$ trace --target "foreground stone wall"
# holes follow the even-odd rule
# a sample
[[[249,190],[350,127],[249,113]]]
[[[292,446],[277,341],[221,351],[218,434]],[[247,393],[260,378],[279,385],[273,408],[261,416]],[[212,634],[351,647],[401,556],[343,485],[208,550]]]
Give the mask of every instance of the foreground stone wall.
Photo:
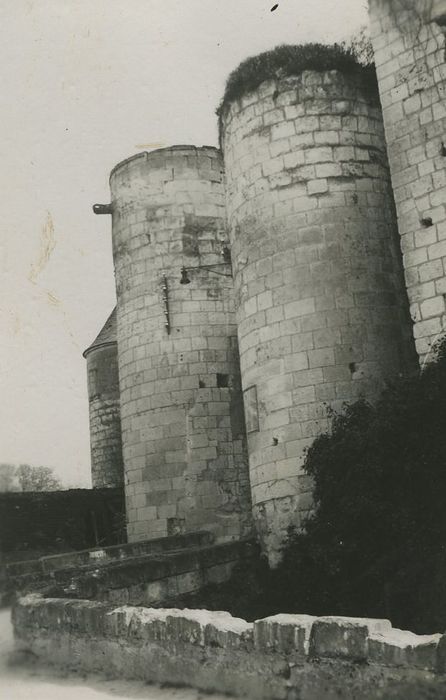
[[[128,533],[130,541],[177,534],[205,528],[214,534],[218,542],[235,540],[247,535],[250,529],[251,511],[245,433],[235,319],[233,310],[231,268],[222,258],[222,249],[226,242],[223,169],[220,151],[210,147],[177,146],[139,155],[116,166],[111,175],[113,231],[113,251],[116,277],[119,372]]]
[[[272,564],[290,523],[299,525],[311,506],[311,484],[302,469],[306,447],[330,425],[326,406],[336,409],[361,395],[373,400],[386,379],[409,367],[412,341],[377,88],[359,68],[357,74],[344,74],[337,70],[324,72],[304,71],[299,75],[265,82],[255,91],[226,106],[222,119],[222,140],[227,182],[227,209],[232,248],[242,381],[245,396],[251,485],[255,520]]]
[[[415,341],[421,364],[430,358],[433,344],[444,330],[446,287],[446,75],[445,51],[446,0],[370,0],[371,31],[385,127],[386,138],[404,260],[406,282],[414,325]]]
[[[42,598],[36,594],[20,599],[12,612],[17,648],[33,652],[40,661],[87,672],[105,672],[110,676],[141,679],[151,682],[191,686],[207,691],[225,692],[236,696],[267,700],[326,700],[336,698],[362,700],[417,697],[442,698],[445,688],[446,637],[439,634],[423,637],[392,628],[389,621],[356,618],[316,617],[305,615],[278,615],[250,623],[224,612],[126,607],[113,608],[102,603]]]

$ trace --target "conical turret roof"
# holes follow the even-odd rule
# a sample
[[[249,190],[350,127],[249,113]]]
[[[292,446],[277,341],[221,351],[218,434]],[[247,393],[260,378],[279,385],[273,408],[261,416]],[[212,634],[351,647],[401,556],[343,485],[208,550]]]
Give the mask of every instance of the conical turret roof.
[[[112,344],[117,342],[116,306],[108,318],[98,335],[88,348],[82,353],[85,358],[89,352],[101,346]]]

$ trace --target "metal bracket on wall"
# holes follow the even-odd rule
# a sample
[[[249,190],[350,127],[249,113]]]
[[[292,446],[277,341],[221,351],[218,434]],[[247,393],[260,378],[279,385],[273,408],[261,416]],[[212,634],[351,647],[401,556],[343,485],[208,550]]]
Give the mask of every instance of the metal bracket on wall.
[[[199,265],[188,267],[183,266],[181,269],[181,273],[180,284],[189,284],[191,281],[188,275],[188,271],[199,270],[206,270],[220,276],[229,277],[233,277],[232,265],[230,249],[226,246],[222,246],[221,253],[223,259],[223,263],[218,263],[206,265]],[[229,266],[230,272],[220,272],[214,268],[225,266],[226,270]]]
[[[163,312],[165,317],[165,321],[164,325],[166,329],[168,334],[170,334],[171,327],[170,326],[169,303],[168,294],[168,283],[167,278],[165,274],[163,274],[161,283],[162,295],[163,306],[164,308]]]
[[[187,273],[194,270],[208,270],[208,271],[223,277],[233,277],[232,272],[230,273],[221,272],[212,268],[223,265],[227,266],[227,263],[219,263],[212,265],[204,265],[189,267],[181,267],[181,273],[180,284],[189,284],[191,281]]]

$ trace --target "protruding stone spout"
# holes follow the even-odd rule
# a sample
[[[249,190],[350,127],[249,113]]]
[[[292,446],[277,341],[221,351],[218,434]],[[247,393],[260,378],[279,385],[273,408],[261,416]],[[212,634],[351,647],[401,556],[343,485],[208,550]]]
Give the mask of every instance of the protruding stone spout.
[[[112,214],[112,205],[111,203],[109,204],[94,204],[93,207],[93,212],[97,215],[107,215]]]

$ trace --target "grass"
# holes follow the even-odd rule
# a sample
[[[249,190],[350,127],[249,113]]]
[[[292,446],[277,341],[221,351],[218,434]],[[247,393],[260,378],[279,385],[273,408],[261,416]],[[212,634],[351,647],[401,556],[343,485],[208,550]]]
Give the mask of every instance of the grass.
[[[249,58],[242,62],[228,77],[223,98],[216,112],[221,119],[230,104],[257,89],[259,85],[265,81],[299,74],[305,70],[323,71],[332,70],[338,70],[348,74],[361,75],[365,88],[377,91],[377,87],[375,69],[373,64],[361,65],[357,59],[352,49],[339,44],[327,45],[315,43],[310,43],[302,45],[281,45],[271,50]]]

